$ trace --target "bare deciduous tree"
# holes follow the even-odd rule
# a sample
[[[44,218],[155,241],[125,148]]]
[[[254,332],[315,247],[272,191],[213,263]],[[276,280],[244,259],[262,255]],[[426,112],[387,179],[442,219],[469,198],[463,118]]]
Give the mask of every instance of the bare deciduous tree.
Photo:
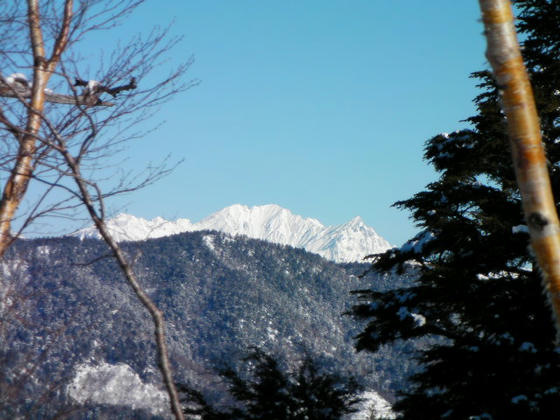
[[[114,163],[113,157],[124,143],[142,135],[134,129],[138,123],[147,119],[157,107],[175,94],[191,86],[194,82],[182,83],[182,77],[190,64],[190,59],[150,85],[147,79],[178,40],[169,37],[167,29],[154,29],[150,33],[138,35],[128,43],[118,46],[109,54],[99,49],[96,62],[92,63],[89,51],[84,50],[84,42],[93,32],[113,28],[145,1],[141,0],[16,0],[0,3],[0,168],[0,182],[4,185],[0,202],[0,258],[18,235],[33,222],[46,215],[58,217],[73,217],[84,208],[110,249],[136,295],[151,314],[155,325],[159,362],[175,418],[183,418],[173,382],[166,345],[163,315],[139,285],[129,259],[114,240],[106,225],[105,199],[120,193],[134,191],[155,181],[170,171],[166,164],[145,168],[141,176],[109,176],[106,168]],[[17,216],[19,224],[17,231],[12,230]],[[37,189],[29,194],[30,185]],[[7,77],[7,69],[13,73]]]

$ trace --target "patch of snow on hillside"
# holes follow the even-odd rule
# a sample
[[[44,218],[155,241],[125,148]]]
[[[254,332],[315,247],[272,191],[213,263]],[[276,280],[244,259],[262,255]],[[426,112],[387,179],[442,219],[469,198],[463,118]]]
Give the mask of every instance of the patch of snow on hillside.
[[[49,246],[45,246],[47,245],[43,246],[39,246],[37,249],[37,253],[42,256],[47,256],[51,253],[50,252]]]
[[[206,235],[203,237],[203,241],[207,248],[211,250],[211,251],[215,251],[215,247],[214,242],[215,237],[212,235]]]
[[[67,394],[78,403],[83,404],[87,402],[120,406],[128,406],[134,409],[146,409],[157,415],[165,415],[168,411],[168,395],[150,383],[144,383],[138,375],[129,365],[122,363],[114,365],[104,362],[98,365],[84,364],[78,365],[74,378],[67,388]]]
[[[358,411],[347,416],[345,420],[368,420],[372,418],[395,419],[396,417],[389,402],[382,397],[377,393],[373,391],[367,391],[358,396],[364,400],[360,403]]]

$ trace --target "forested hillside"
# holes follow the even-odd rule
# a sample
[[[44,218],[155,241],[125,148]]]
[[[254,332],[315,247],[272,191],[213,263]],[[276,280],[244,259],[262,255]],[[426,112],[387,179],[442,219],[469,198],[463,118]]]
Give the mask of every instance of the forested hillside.
[[[349,309],[348,292],[374,281],[380,291],[409,284],[408,276],[382,275],[361,280],[357,278],[367,266],[360,264],[339,265],[299,249],[207,231],[189,233],[122,245],[133,260],[140,280],[165,314],[168,324],[169,346],[177,382],[187,383],[203,391],[211,400],[220,401],[225,387],[214,369],[238,363],[252,347],[259,347],[291,364],[310,354],[326,370],[352,376],[367,389],[377,391],[389,399],[403,386],[402,377],[413,368],[402,345],[387,346],[375,354],[357,354],[352,346],[352,337],[359,331],[359,324],[341,314]],[[18,240],[2,264],[5,275],[3,288],[9,295],[10,304],[2,308],[2,378],[2,416],[8,416],[19,410],[23,413],[52,413],[89,403],[90,408],[123,415],[126,404],[156,415],[165,401],[159,394],[160,378],[156,371],[153,327],[143,307],[136,301],[112,259],[103,257],[107,251],[102,241],[73,238]]]

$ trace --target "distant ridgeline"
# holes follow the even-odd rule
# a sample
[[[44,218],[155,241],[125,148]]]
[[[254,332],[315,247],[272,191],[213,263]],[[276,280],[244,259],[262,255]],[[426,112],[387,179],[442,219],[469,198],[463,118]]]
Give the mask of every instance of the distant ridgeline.
[[[316,219],[299,216],[286,209],[274,204],[250,207],[239,204],[235,204],[210,215],[197,223],[192,223],[189,219],[183,218],[172,221],[159,217],[149,220],[127,214],[120,214],[108,221],[107,225],[117,241],[135,241],[166,236],[189,231],[212,230],[228,233],[236,236],[240,235],[284,245],[289,245],[315,253],[335,262],[351,262],[362,261],[365,256],[386,251],[393,246],[371,227],[366,225],[360,217],[356,217],[348,222],[337,226],[325,226]],[[90,237],[101,238],[94,226],[77,231],[73,235],[83,238]]]
[[[348,291],[375,285],[381,290],[410,283],[412,275],[386,275],[360,280],[354,275],[362,273],[367,266],[360,264],[337,264],[300,249],[215,232],[198,231],[139,242],[122,243],[126,252],[137,257],[134,267],[140,281],[164,312],[167,322],[170,354],[178,381],[195,385],[216,401],[223,397],[223,386],[214,369],[238,361],[253,346],[260,347],[291,363],[300,360],[307,351],[327,370],[352,375],[370,391],[377,391],[390,400],[396,391],[403,388],[402,377],[414,368],[402,347],[386,347],[376,354],[356,354],[352,339],[361,326],[343,314],[353,302]],[[142,418],[162,414],[167,407],[159,372],[156,368],[152,324],[146,311],[136,300],[111,258],[100,258],[108,252],[100,240],[67,237],[16,241],[2,265],[1,292],[0,382],[0,418],[13,418],[20,414],[49,417],[61,410],[82,407],[73,418],[83,418],[84,413],[110,413],[111,418]]]

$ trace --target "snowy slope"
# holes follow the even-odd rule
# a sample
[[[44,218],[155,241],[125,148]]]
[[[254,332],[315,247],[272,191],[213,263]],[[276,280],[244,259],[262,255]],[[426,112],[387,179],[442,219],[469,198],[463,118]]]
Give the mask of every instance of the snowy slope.
[[[131,215],[122,213],[107,221],[108,227],[118,242],[123,241],[136,241],[145,239],[162,237],[193,230],[193,225],[190,220],[184,218],[173,221],[169,221],[159,217],[148,220]],[[101,238],[94,227],[92,226],[87,228],[80,230],[71,235],[83,238],[90,237]]]
[[[391,404],[375,391],[367,391],[358,396],[363,400],[358,408],[358,411],[347,416],[345,420],[369,420],[373,418],[390,419],[395,419],[396,415],[392,410]]]
[[[218,211],[199,222],[193,223],[187,219],[179,219],[171,222],[159,217],[148,220],[125,214],[120,214],[107,222],[117,241],[133,241],[165,236],[189,231],[214,230],[236,235],[245,235],[249,237],[301,248],[337,262],[347,262],[360,261],[365,255],[385,251],[393,246],[380,236],[359,217],[339,226],[324,226],[318,220],[295,215],[288,210],[273,204],[252,207],[236,204]],[[79,231],[74,234],[80,237],[99,237],[95,229],[91,227]]]

